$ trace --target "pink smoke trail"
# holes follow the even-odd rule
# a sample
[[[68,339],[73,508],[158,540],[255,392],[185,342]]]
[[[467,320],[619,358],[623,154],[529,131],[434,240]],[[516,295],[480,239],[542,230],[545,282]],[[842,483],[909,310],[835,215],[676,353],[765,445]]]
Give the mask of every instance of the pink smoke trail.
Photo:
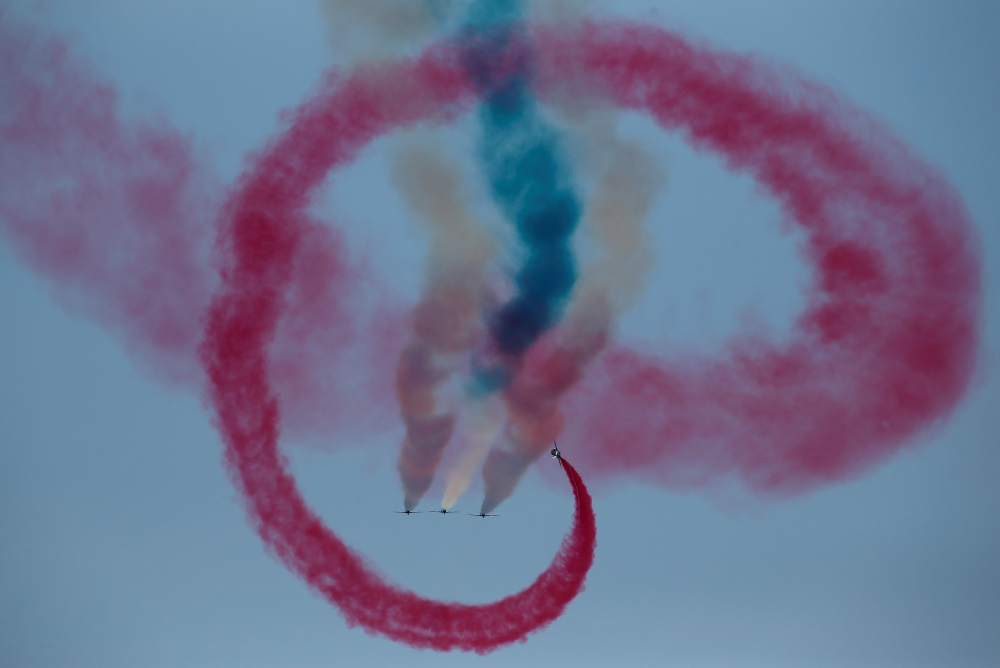
[[[752,58],[695,47],[676,34],[641,26],[588,24],[581,32],[537,31],[541,72],[552,91],[578,84],[598,89],[620,107],[649,112],[664,129],[682,131],[694,147],[720,152],[731,169],[749,173],[775,197],[804,234],[803,253],[816,269],[816,282],[786,344],[780,345],[746,333],[733,339],[724,358],[663,359],[617,346],[602,356],[567,404],[568,438],[590,474],[634,472],[665,484],[694,484],[735,472],[754,490],[791,493],[845,478],[891,456],[922,430],[946,417],[961,400],[976,365],[981,284],[978,240],[960,198],[944,179],[913,155],[877,123],[837,98],[833,92],[784,70],[777,72]],[[537,384],[558,387],[565,373],[560,356],[540,356],[526,372]]]
[[[18,255],[36,271],[50,278],[59,300],[116,333],[140,366],[158,377],[197,387],[205,380],[196,350],[203,331],[203,317],[219,280],[211,245],[224,194],[222,181],[199,156],[192,140],[163,121],[130,122],[120,116],[116,91],[72,59],[63,40],[43,37],[28,26],[10,24],[0,12],[0,228]],[[401,348],[403,320],[397,307],[347,259],[337,233],[323,223],[310,223],[304,233],[308,238],[293,266],[295,277],[271,352],[271,374],[286,407],[286,431],[296,436],[341,434],[394,424],[390,364],[382,361],[386,351]],[[375,298],[387,305],[373,311],[369,303]]]
[[[57,39],[43,40],[31,27],[11,26],[0,12],[0,223],[14,249],[36,271],[53,278],[58,298],[75,310],[93,317],[119,335],[148,369],[179,382],[196,383],[202,379],[195,352],[202,328],[197,316],[206,309],[216,280],[208,260],[212,233],[211,222],[218,211],[220,184],[210,169],[197,158],[191,141],[161,121],[130,126],[118,119],[116,92],[70,60],[65,44]]]

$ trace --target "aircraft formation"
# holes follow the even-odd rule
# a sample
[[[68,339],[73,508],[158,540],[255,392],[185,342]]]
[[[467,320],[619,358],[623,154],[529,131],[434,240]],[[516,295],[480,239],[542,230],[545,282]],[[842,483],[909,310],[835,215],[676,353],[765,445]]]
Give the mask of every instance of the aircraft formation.
[[[410,515],[413,514],[420,514],[424,512],[438,514],[457,514],[458,511],[442,508],[437,510],[425,511],[406,510],[398,511],[393,511],[393,513]],[[483,517],[481,518],[498,516],[498,515],[483,513],[476,514],[469,514],[470,516]]]
[[[397,514],[404,514],[408,515],[415,514],[420,514],[424,512],[442,514],[455,514],[459,512],[441,507],[440,509],[431,511],[417,511],[410,509],[405,509],[401,511],[392,511]],[[552,459],[557,459],[562,466],[562,458],[561,453],[555,440],[553,443],[554,447],[550,452]],[[488,517],[495,517],[500,515],[482,512],[478,513],[468,513],[469,516],[484,518]]]

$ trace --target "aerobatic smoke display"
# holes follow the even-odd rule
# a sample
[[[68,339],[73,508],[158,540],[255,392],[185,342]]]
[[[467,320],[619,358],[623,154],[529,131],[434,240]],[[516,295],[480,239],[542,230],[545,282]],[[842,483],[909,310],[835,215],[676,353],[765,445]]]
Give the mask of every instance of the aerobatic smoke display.
[[[226,184],[166,120],[121,121],[114,90],[75,61],[64,43],[0,16],[0,218],[6,241],[25,263],[57,284],[61,298],[117,333],[145,368],[204,395],[222,440],[226,465],[251,522],[269,551],[340,611],[349,625],[416,647],[486,653],[523,639],[558,618],[583,587],[597,547],[595,516],[584,480],[632,477],[683,488],[733,477],[754,493],[788,495],[842,481],[888,459],[959,406],[977,366],[982,285],[978,241],[963,202],[952,186],[877,122],[822,85],[755,57],[717,50],[660,27],[582,17],[534,24],[519,0],[412,3],[325,1],[333,46],[357,61],[356,67],[333,70],[250,157],[236,182]],[[615,114],[635,111],[755,180],[802,235],[801,254],[814,273],[804,308],[780,342],[754,331],[736,334],[719,355],[655,355],[615,341],[616,322],[635,303],[654,260],[646,242],[647,211],[666,179],[645,147],[616,135]],[[577,503],[572,525],[552,563],[528,588],[490,604],[436,602],[387,582],[311,510],[295,484],[280,440],[390,429],[405,429],[397,461],[404,510],[415,510],[438,480],[448,511],[481,475],[483,515],[509,499],[533,462],[561,466]],[[428,267],[417,304],[404,304],[349,250],[340,229],[311,210],[325,185],[381,137],[416,128],[424,132],[395,154],[392,183],[430,236]],[[477,175],[451,166],[429,133],[469,119],[475,124]],[[569,460],[552,464],[546,454],[558,438]],[[585,257],[575,254],[581,237],[597,250]]]

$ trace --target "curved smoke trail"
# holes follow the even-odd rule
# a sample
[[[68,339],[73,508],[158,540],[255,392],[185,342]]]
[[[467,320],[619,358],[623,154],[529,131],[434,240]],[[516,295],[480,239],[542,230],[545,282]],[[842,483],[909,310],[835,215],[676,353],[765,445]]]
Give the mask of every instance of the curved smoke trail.
[[[470,84],[444,52],[432,53],[413,64],[387,68],[380,77],[350,78],[302,106],[290,127],[251,167],[228,204],[219,242],[223,255],[222,285],[209,310],[201,352],[219,428],[226,445],[226,461],[258,533],[281,560],[340,609],[350,623],[408,644],[440,650],[462,649],[484,653],[518,640],[552,622],[581,590],[592,561],[597,534],[589,496],[580,477],[568,462],[561,462],[578,501],[573,528],[550,567],[526,590],[492,604],[476,606],[435,602],[385,583],[305,505],[278,447],[282,406],[270,383],[269,348],[283,314],[283,297],[295,278],[294,267],[312,223],[303,214],[311,194],[330,168],[348,161],[370,140],[396,126],[442,117],[469,97]],[[411,82],[403,89],[398,81]]]
[[[304,229],[283,216],[289,203],[286,178],[308,175],[269,170],[297,161],[283,155],[274,161],[262,160],[257,176],[248,179],[234,205],[226,240],[232,252],[220,292],[210,310],[203,352],[219,427],[227,446],[225,455],[235,482],[244,494],[247,510],[260,535],[284,563],[340,609],[348,623],[413,646],[445,651],[455,649],[484,653],[522,639],[556,619],[580,591],[591,565],[596,544],[596,525],[590,497],[577,471],[567,462],[561,462],[575,495],[576,509],[573,526],[550,566],[527,589],[489,605],[469,605],[433,601],[387,583],[331,531],[327,529],[301,498],[277,445],[281,408],[268,382],[267,348],[281,313],[282,283],[291,280],[291,266]],[[292,133],[291,142],[308,141],[314,133]],[[284,153],[280,144],[270,157]]]
[[[600,91],[620,107],[648,112],[664,129],[682,131],[693,146],[722,153],[729,168],[750,174],[779,201],[784,211],[804,232],[803,252],[817,272],[805,311],[797,318],[789,342],[779,345],[749,333],[736,337],[723,359],[663,359],[617,346],[602,357],[567,406],[571,437],[590,474],[632,471],[667,484],[693,484],[733,472],[758,491],[795,492],[852,475],[893,454],[922,429],[947,416],[960,401],[974,370],[978,353],[981,282],[978,240],[958,194],[943,178],[908,151],[881,126],[822,87],[773,70],[754,59],[694,46],[676,34],[637,25],[587,25],[582,32],[539,31],[539,77],[555,88],[581,82]],[[524,381],[539,398],[555,396],[577,368],[567,350],[556,348],[538,353],[523,369]]]

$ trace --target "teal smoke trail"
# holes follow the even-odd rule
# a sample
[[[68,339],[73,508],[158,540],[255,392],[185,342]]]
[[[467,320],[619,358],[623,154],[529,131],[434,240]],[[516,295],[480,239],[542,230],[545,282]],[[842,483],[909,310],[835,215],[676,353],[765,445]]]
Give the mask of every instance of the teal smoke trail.
[[[461,38],[469,45],[465,62],[471,77],[484,96],[478,112],[482,128],[480,154],[493,198],[507,219],[513,222],[527,252],[525,260],[515,276],[516,294],[496,311],[490,324],[492,343],[507,363],[480,370],[476,378],[486,392],[504,386],[509,378],[508,363],[523,354],[556,320],[576,281],[576,269],[569,241],[580,220],[580,204],[572,186],[571,172],[560,153],[558,135],[540,114],[531,87],[531,49],[521,16],[520,0],[477,0],[472,6]]]

